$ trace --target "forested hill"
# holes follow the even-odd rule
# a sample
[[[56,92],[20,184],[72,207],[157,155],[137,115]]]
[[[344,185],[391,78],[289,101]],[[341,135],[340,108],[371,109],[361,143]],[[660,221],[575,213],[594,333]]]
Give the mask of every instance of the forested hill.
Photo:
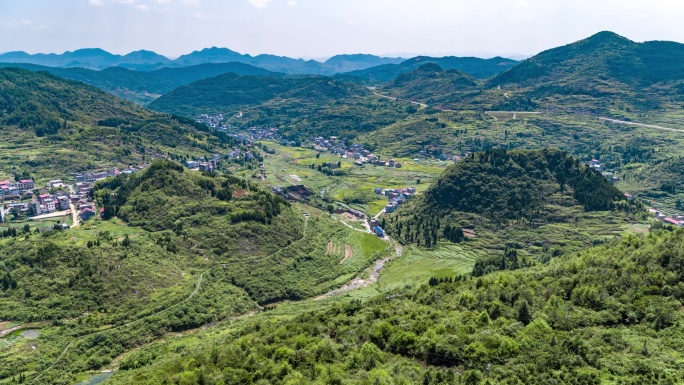
[[[684,44],[656,41],[637,43],[611,32],[602,32],[578,42],[545,51],[500,74],[489,81],[489,86],[516,86],[536,89],[534,95],[538,97],[548,94],[557,93],[566,94],[571,92],[593,96],[600,96],[606,94],[619,94],[627,90],[644,92],[643,88],[662,83],[681,82],[684,78]]]
[[[461,227],[501,228],[512,222],[524,226],[536,227],[543,224],[566,221],[568,212],[563,208],[575,207],[581,211],[601,211],[610,210],[625,203],[623,194],[598,172],[583,166],[577,160],[558,150],[520,151],[510,151],[493,149],[482,153],[474,153],[446,169],[440,177],[420,196],[399,209],[397,216],[389,222],[391,233],[404,242],[414,242],[426,246],[435,245],[440,238],[459,242],[462,238]]]
[[[178,118],[148,110],[92,87],[42,72],[36,73],[21,69],[0,68],[0,125],[5,133],[3,145],[12,147],[13,151],[5,152],[0,173],[30,172],[48,178],[62,178],[73,172],[89,170],[101,167],[118,167],[147,161],[153,156],[195,156],[199,153],[208,154],[228,144],[228,137],[219,138],[206,127],[184,118]],[[33,155],[29,157],[20,155],[27,152]]]
[[[337,81],[321,76],[288,77],[284,78],[268,77],[242,76],[232,73],[228,73],[211,78],[194,82],[188,85],[177,89],[161,97],[150,105],[152,109],[176,114],[191,115],[202,113],[225,113],[234,114],[243,109],[260,105],[274,99],[296,99],[306,102],[315,102],[322,104],[331,100],[342,102],[348,97],[358,95],[369,94],[368,90],[353,84]]]
[[[414,289],[404,289],[382,294],[363,302],[354,299],[334,305],[327,309],[303,312],[291,319],[282,316],[260,317],[227,327],[225,331],[207,330],[181,341],[149,345],[126,357],[110,382],[115,385],[183,381],[192,383],[239,384],[255,383],[288,384],[423,384],[588,385],[611,384],[629,385],[681,383],[684,373],[680,364],[681,342],[684,338],[681,307],[683,298],[684,231],[671,234],[663,233],[639,237],[634,235],[604,247],[592,248],[566,259],[556,259],[546,265],[513,272],[502,272],[479,278],[453,277]]]
[[[391,96],[403,99],[414,99],[429,102],[455,98],[458,93],[472,91],[477,89],[477,84],[474,78],[462,72],[453,69],[445,71],[437,64],[429,63],[423,65],[411,72],[400,75],[395,79],[384,85],[380,90]]]
[[[219,264],[229,271],[231,282],[245,290],[252,299],[261,303],[285,298],[299,299],[318,294],[333,285],[333,281],[344,273],[349,273],[350,266],[339,264],[339,256],[325,253],[325,244],[332,238],[320,239],[346,233],[346,229],[337,222],[311,215],[308,220],[295,208],[281,198],[262,189],[255,183],[236,177],[190,171],[173,162],[160,160],[155,162],[144,172],[107,180],[96,184],[94,195],[104,208],[103,218],[108,220],[116,216],[131,225],[152,232],[167,234],[174,246],[189,250],[213,265]]]
[[[212,78],[198,81],[179,88],[157,99],[149,107],[159,111],[190,116],[203,113],[222,113],[228,117],[227,123],[237,127],[244,128],[256,126],[270,125],[278,127],[286,137],[292,135],[293,139],[301,138],[303,134],[320,136],[336,135],[353,138],[360,132],[369,132],[393,123],[406,117],[410,114],[407,103],[397,103],[385,98],[379,98],[366,88],[358,85],[322,76],[291,76],[278,78],[266,76],[259,77],[225,74]]]

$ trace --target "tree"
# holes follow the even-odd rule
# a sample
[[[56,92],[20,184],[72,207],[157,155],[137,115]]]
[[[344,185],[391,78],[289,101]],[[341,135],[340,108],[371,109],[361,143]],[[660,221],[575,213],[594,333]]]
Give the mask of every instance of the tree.
[[[528,303],[524,300],[522,300],[518,306],[516,317],[517,320],[525,325],[528,325],[531,321],[531,315]]]

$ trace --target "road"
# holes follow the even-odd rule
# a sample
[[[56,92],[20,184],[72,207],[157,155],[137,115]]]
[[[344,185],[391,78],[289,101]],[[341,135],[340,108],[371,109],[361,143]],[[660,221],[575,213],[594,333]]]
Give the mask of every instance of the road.
[[[651,128],[663,130],[676,132],[680,132],[684,133],[684,130],[680,129],[669,128],[655,125],[651,125],[639,123],[623,121],[609,118],[601,117],[597,118],[602,121],[609,121],[607,122],[622,124],[634,126],[647,128]]]
[[[76,227],[80,226],[80,223],[78,219],[78,215],[75,207],[73,203],[70,203],[70,207],[72,216],[72,221],[73,223],[71,227]]]
[[[30,219],[28,220],[39,220],[57,217],[60,217],[65,216],[69,214],[69,210],[65,210],[65,211],[54,212],[52,213],[40,215],[28,218]]]
[[[368,278],[362,278],[358,277],[353,279],[347,284],[338,289],[333,290],[313,299],[316,301],[328,298],[337,295],[366,287],[378,281],[380,273],[387,263],[395,258],[403,256],[403,248],[400,246],[395,246],[395,255],[383,258],[376,261],[372,268]],[[392,247],[391,243],[388,249]]]
[[[381,94],[377,92],[373,91],[374,94],[378,96],[394,100],[405,100],[403,99],[398,99],[398,98],[385,95]],[[404,101],[408,101],[413,104],[419,105],[419,106],[427,108],[428,106],[428,105],[423,103],[417,102],[410,100],[406,100]]]

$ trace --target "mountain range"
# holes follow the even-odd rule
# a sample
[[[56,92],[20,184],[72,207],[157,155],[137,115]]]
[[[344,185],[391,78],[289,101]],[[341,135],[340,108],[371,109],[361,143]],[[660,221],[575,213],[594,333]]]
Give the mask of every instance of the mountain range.
[[[183,55],[174,60],[150,51],[140,50],[124,55],[113,54],[98,48],[81,49],[60,54],[31,54],[21,51],[9,52],[0,55],[0,63],[20,63],[33,64],[51,67],[79,67],[98,70],[116,66],[134,70],[147,71],[168,67],[182,67],[213,63],[239,62],[256,66],[272,71],[295,74],[325,74],[329,75],[340,72],[346,72],[386,64],[397,64],[406,60],[401,58],[387,58],[364,54],[344,55],[337,55],[324,62],[312,60],[295,59],[287,57],[265,54],[253,56],[248,54],[241,54],[226,48],[211,47]]]

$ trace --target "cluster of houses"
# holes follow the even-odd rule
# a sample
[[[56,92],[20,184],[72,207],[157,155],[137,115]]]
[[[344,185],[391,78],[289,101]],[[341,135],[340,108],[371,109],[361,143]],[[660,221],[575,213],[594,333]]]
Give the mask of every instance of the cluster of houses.
[[[389,201],[385,208],[385,213],[393,213],[400,205],[404,203],[408,200],[412,198],[412,196],[416,194],[416,189],[413,187],[407,187],[409,188],[395,189],[389,189],[375,188],[374,192],[380,195],[384,195],[388,197]]]
[[[20,195],[32,191],[35,187],[35,182],[31,179],[25,179],[16,182],[12,182],[8,180],[0,181],[0,200],[7,200],[19,198],[22,196]]]
[[[130,174],[142,170],[146,166],[132,166],[121,171],[115,168],[110,170],[84,173],[77,173],[72,175],[76,183],[72,187],[68,188],[62,179],[51,180],[44,189],[36,188],[34,181],[29,179],[16,182],[0,181],[0,200],[11,200],[5,205],[7,209],[0,207],[3,221],[6,213],[13,213],[17,219],[53,213],[59,211],[70,210],[72,203],[82,220],[87,220],[96,214],[96,208],[91,199],[93,187],[96,181],[124,174]]]
[[[220,160],[220,154],[212,154],[212,156],[209,160],[204,157],[201,157],[196,160],[191,160],[185,162],[186,167],[193,170],[197,170],[205,172],[211,172],[217,170],[217,165]]]
[[[223,114],[214,115],[202,114],[194,118],[195,122],[204,124],[212,128],[219,130],[227,130],[231,128],[223,122],[224,118]]]
[[[653,214],[656,219],[661,221],[666,224],[671,225],[678,227],[684,226],[684,215],[675,214],[669,217],[658,210],[654,208],[649,208],[648,211]]]
[[[78,173],[73,175],[74,179],[76,183],[89,182],[95,182],[104,179],[108,177],[115,177],[121,174],[121,173],[117,168],[104,171],[102,171],[87,173]]]
[[[280,138],[277,128],[261,128],[253,127],[248,130],[249,135],[249,139],[254,140],[279,140]]]
[[[385,236],[385,232],[384,231],[381,227],[377,219],[375,218],[371,218],[370,223],[370,227],[374,234],[375,234],[379,237],[383,237]]]
[[[354,160],[356,164],[360,166],[364,164],[368,163],[380,166],[385,166],[395,168],[401,168],[402,164],[392,159],[386,161],[382,160],[367,149],[366,150],[362,144],[356,144],[346,145],[344,141],[335,136],[331,136],[328,140],[321,137],[314,138],[314,149],[321,152],[328,152],[336,154],[345,159],[349,159]]]
[[[244,150],[239,149],[241,148],[233,148],[232,150],[227,153],[227,157],[232,160],[244,159],[245,160],[250,161],[254,159],[254,155],[251,150],[252,145],[251,144],[247,144],[244,146],[248,149]]]
[[[7,212],[14,214],[16,218],[23,218],[53,213],[59,211],[63,211],[70,210],[72,203],[76,207],[79,212],[79,216],[84,220],[90,219],[95,213],[95,209],[94,205],[90,200],[91,192],[95,182],[77,182],[74,192],[68,192],[60,189],[64,185],[61,180],[54,180],[49,182],[49,190],[59,189],[53,194],[47,193],[37,194],[31,201],[27,202],[7,203]]]

